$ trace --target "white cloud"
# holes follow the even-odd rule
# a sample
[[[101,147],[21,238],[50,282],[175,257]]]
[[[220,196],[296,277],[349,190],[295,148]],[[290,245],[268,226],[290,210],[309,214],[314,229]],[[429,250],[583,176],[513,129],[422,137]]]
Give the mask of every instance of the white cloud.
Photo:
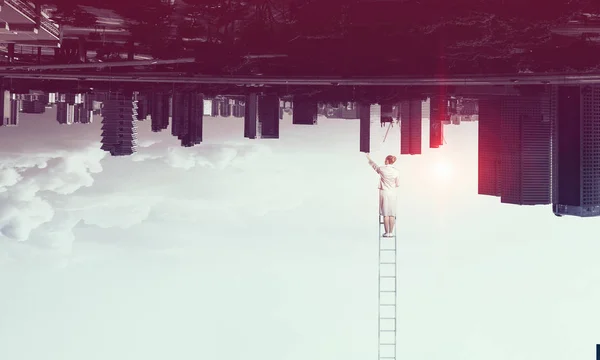
[[[31,232],[43,224],[51,221],[55,213],[53,206],[48,198],[58,195],[69,195],[84,187],[89,187],[95,182],[92,175],[103,171],[100,162],[107,154],[93,145],[85,149],[70,151],[59,150],[54,153],[35,154],[30,156],[24,155],[15,158],[8,154],[0,155],[0,186],[3,190],[0,194],[0,234],[13,240],[24,241],[28,239]]]

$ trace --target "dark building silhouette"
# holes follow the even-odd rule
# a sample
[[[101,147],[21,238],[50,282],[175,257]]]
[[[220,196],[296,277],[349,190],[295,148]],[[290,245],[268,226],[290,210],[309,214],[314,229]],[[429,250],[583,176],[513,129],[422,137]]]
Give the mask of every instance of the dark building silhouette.
[[[457,106],[457,114],[463,116],[470,116],[477,115],[478,113],[478,103],[477,99],[466,98],[462,98],[458,101]]]
[[[251,93],[246,96],[244,120],[244,137],[252,139],[256,139],[257,135],[257,126],[258,104],[258,97],[256,93]]]
[[[260,138],[271,139],[279,139],[279,110],[280,106],[279,97],[276,95],[261,95],[258,99],[258,115],[260,134]]]
[[[64,100],[67,104],[74,105],[76,102],[77,94],[73,93],[68,93],[64,94]]]
[[[552,191],[551,182],[551,166],[552,160],[551,141],[552,123],[549,92],[534,96],[508,96],[503,99],[501,113],[501,140],[502,144],[501,163],[501,202],[522,205],[531,205],[550,204]]]
[[[142,94],[139,96],[138,103],[138,109],[137,120],[140,121],[144,121],[148,115],[149,113],[149,103],[148,94]]]
[[[4,126],[9,124],[10,123],[10,119],[11,97],[10,91],[6,90],[2,90],[1,92],[2,98],[1,104],[2,108],[1,107],[2,121],[0,122],[0,126]]]
[[[19,121],[19,116],[20,100],[17,99],[15,95],[8,90],[4,90],[2,93],[2,121],[0,122],[0,126],[17,126]]]
[[[176,137],[185,132],[184,128],[187,121],[187,119],[184,115],[185,112],[183,104],[184,104],[184,98],[186,94],[182,92],[174,92],[172,98],[172,109],[171,130],[171,134]]]
[[[153,132],[159,132],[168,128],[169,124],[169,120],[170,98],[169,94],[158,92],[160,93],[153,93],[151,99],[151,104],[149,105],[151,110],[150,117],[151,115],[151,128]]]
[[[326,104],[322,103],[318,104],[318,115],[322,115],[328,118],[349,119],[360,119],[359,110],[359,106],[357,103],[349,102],[350,103]]]
[[[381,126],[383,126],[388,123],[393,123],[393,105],[387,104],[381,104],[380,113],[380,122]]]
[[[294,100],[294,111],[292,117],[292,124],[313,125],[317,123],[317,118],[318,106],[317,101],[305,96],[295,96],[293,102]]]
[[[557,113],[554,130],[554,151],[553,212],[558,216],[567,215],[586,217],[600,215],[600,85],[590,86],[560,86],[554,89],[554,103]]]
[[[190,147],[201,143],[202,139],[202,130],[204,106],[202,94],[190,92],[186,93],[176,92],[173,96],[173,107],[172,134],[181,140],[181,146]]]
[[[438,148],[443,145],[444,134],[443,136],[444,129],[443,122],[449,117],[448,112],[447,98],[444,96],[436,96],[430,98],[430,148]]]
[[[232,116],[239,118],[244,117],[245,111],[245,103],[237,99],[234,102],[233,106],[232,104]]]
[[[421,154],[422,126],[422,100],[407,100],[401,102],[400,107],[401,127],[401,131],[400,154],[407,154],[414,155]]]
[[[23,100],[22,103],[22,111],[23,113],[27,113],[38,114],[45,113],[46,108],[46,104],[44,101],[40,100]]]
[[[81,123],[81,116],[83,112],[83,104],[79,103],[72,105],[73,107],[73,122],[76,123]]]
[[[232,115],[232,111],[231,102],[229,98],[225,97],[225,98],[221,100],[220,99],[218,103],[219,109],[219,115],[223,117],[229,117]]]
[[[212,117],[216,117],[219,116],[219,104],[220,100],[216,99],[212,99],[211,115]]]
[[[523,96],[491,97],[479,100],[479,135],[478,176],[478,194],[500,196],[501,202],[520,205],[539,205],[552,203],[552,149],[551,144],[552,116],[550,92],[545,92],[537,95]]]
[[[82,101],[81,106],[79,109],[80,113],[79,118],[81,123],[85,124],[89,124],[93,122],[94,97],[93,95],[88,93],[82,95]]]
[[[71,105],[64,101],[60,101],[56,103],[56,119],[59,124],[63,124],[70,125],[74,123],[74,105]]]
[[[478,194],[484,195],[497,196],[501,196],[501,186],[500,182],[501,162],[501,105],[502,101],[500,97],[480,99],[479,104],[478,148]]]
[[[359,142],[360,146],[360,152],[370,153],[370,142],[371,112],[371,108],[370,104],[365,103],[361,103],[358,107],[359,111],[360,123],[360,138]]]
[[[107,151],[113,156],[123,156],[133,154],[137,149],[137,129],[136,125],[137,111],[137,101],[132,100],[131,94],[111,94],[108,99],[104,101],[102,112],[102,150]]]

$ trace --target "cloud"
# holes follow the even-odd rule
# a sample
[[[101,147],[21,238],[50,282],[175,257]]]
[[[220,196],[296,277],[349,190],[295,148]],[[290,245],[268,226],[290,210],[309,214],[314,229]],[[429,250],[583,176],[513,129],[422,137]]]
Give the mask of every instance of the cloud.
[[[161,140],[155,139],[141,139],[139,140],[138,141],[138,146],[141,148],[147,148],[155,145],[161,143]]]
[[[150,196],[147,194],[100,194],[96,196],[72,196],[68,202],[64,209],[72,213],[78,214],[78,219],[89,225],[93,225],[103,228],[111,228],[116,227],[125,229],[141,223],[147,219],[153,207],[161,201],[162,196]]]
[[[0,236],[13,241],[24,242],[41,249],[48,249],[70,254],[75,239],[74,228],[80,224],[106,229],[128,229],[149,220],[161,222],[198,223],[213,215],[235,213],[254,216],[263,216],[271,212],[291,209],[301,205],[304,197],[295,190],[276,186],[281,179],[263,176],[264,172],[258,171],[241,185],[235,175],[236,170],[264,168],[285,177],[285,170],[294,168],[278,160],[269,146],[254,142],[234,141],[221,144],[203,144],[190,148],[167,146],[159,140],[146,140],[141,142],[139,152],[130,157],[115,159],[108,157],[96,141],[85,148],[69,150],[45,150],[40,153],[0,154]],[[181,196],[181,188],[155,182],[149,184],[146,178],[165,165],[186,173],[197,171],[190,175],[203,179],[202,185]],[[124,182],[112,176],[98,176],[103,170],[102,161],[114,169],[126,167],[128,181]],[[79,191],[83,188],[90,188],[95,184],[94,190]],[[151,166],[138,167],[141,162]],[[204,176],[211,171],[210,177]]]
[[[16,157],[9,154],[0,154],[0,235],[13,240],[24,241],[28,239],[32,231],[53,220],[55,213],[54,207],[49,199],[54,196],[71,194],[83,187],[90,187],[94,181],[93,175],[102,171],[101,161],[107,154],[101,150],[95,145],[80,150],[62,151],[30,155],[23,155]]]
[[[233,142],[226,142],[223,144],[201,144],[194,147],[187,148],[179,146],[171,146],[166,149],[158,146],[150,146],[135,154],[131,158],[134,162],[151,161],[159,161],[173,168],[188,170],[193,168],[200,167],[222,170],[231,167],[242,169],[247,168],[254,165],[258,162],[265,162],[266,158],[273,155],[272,150],[266,145],[253,143]]]

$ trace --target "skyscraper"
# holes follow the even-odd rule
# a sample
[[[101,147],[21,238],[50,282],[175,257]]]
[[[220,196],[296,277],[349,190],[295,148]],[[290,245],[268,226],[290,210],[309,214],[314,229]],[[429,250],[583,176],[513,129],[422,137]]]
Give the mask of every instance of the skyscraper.
[[[11,105],[10,100],[11,96],[10,91],[6,90],[1,91],[2,99],[1,105],[2,107],[1,111],[2,119],[0,122],[0,126],[8,125],[10,121],[10,107]]]
[[[252,139],[256,138],[258,134],[257,125],[258,101],[258,97],[256,93],[249,93],[246,97],[244,119],[244,137]]]
[[[137,101],[133,101],[131,94],[118,94],[112,93],[104,103],[102,114],[102,150],[108,151],[113,156],[121,156],[133,154],[137,149],[137,128],[136,124],[137,112]]]
[[[202,139],[203,108],[204,102],[202,94],[190,92],[185,93],[177,92],[173,94],[173,107],[172,134],[181,140],[181,145],[187,147],[193,146],[201,143]]]
[[[553,206],[553,211],[557,216],[568,215],[587,217],[600,215],[600,86],[596,85],[589,86],[559,86],[555,93],[557,113],[555,124],[554,139],[555,148]]]
[[[234,103],[232,106],[232,115],[235,117],[239,118],[244,117],[245,111],[245,106],[243,102],[238,99],[236,99],[235,98]]]
[[[400,153],[414,155],[421,154],[422,126],[422,100],[406,100],[401,102],[400,106],[401,128],[401,132]]]
[[[84,124],[88,124],[93,122],[93,117],[94,99],[93,95],[89,93],[82,95],[82,101],[81,105],[82,105],[79,109],[80,113],[79,118],[80,118],[80,122]]]
[[[292,116],[292,123],[294,124],[313,125],[317,123],[317,114],[318,108],[317,101],[310,98],[306,96],[294,96],[295,110]]]
[[[501,179],[500,175],[501,151],[501,97],[481,99],[479,103],[478,149],[478,194],[484,195],[497,196],[501,196]]]
[[[358,105],[360,122],[359,141],[359,148],[361,152],[370,153],[370,138],[371,116],[371,105],[368,103],[361,103]]]
[[[550,92],[545,92],[538,95],[524,96],[508,96],[503,99],[501,113],[501,140],[502,144],[501,157],[501,202],[522,205],[550,204],[552,191],[551,182],[551,129]]]
[[[32,113],[36,114],[45,113],[46,107],[45,109],[46,103],[40,100],[23,100],[22,103],[22,112],[25,113]]]
[[[278,95],[270,94],[268,95],[261,95],[258,99],[258,115],[260,134],[260,138],[279,139],[279,99]]]
[[[447,98],[444,96],[435,96],[430,99],[430,148],[437,148],[443,145],[443,121],[448,118],[448,111]]]
[[[170,98],[169,94],[163,93],[153,93],[151,98],[152,98],[150,106],[151,112],[151,128],[153,132],[159,132],[163,130],[168,128],[169,122],[169,116]]]
[[[68,113],[68,105],[65,101],[60,101],[56,103],[56,119],[59,124],[71,124],[67,121],[69,120]]]

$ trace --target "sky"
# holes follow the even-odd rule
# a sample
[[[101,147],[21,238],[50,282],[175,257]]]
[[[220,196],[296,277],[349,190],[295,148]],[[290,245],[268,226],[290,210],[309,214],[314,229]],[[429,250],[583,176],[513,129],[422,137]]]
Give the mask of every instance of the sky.
[[[377,357],[378,178],[359,149],[359,121],[320,118],[317,126],[296,126],[286,113],[281,125],[280,139],[243,139],[243,119],[204,117],[204,142],[193,148],[182,148],[170,132],[152,133],[148,122],[139,123],[140,151],[132,157],[111,157],[99,149],[101,117],[89,125],[59,126],[51,109],[42,116],[22,114],[19,127],[0,130],[0,359],[22,360],[249,359],[364,359]],[[416,360],[592,359],[600,339],[600,275],[598,231],[599,218],[554,217],[549,206],[526,207],[501,204],[498,198],[477,195],[477,122],[445,127],[446,144],[438,149],[428,149],[428,119],[424,120],[423,155],[398,157],[396,166],[402,173],[398,210],[398,338],[397,358]],[[387,154],[398,154],[399,135],[397,126],[382,144],[384,130],[372,123],[372,157],[381,163]]]

